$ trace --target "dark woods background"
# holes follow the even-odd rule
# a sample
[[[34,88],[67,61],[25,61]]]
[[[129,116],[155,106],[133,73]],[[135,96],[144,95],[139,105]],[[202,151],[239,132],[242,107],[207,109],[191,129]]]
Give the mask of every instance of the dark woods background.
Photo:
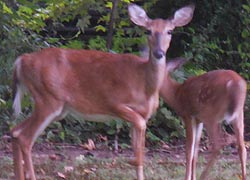
[[[59,47],[81,49],[96,49],[104,51],[110,49],[118,53],[132,53],[139,54],[140,47],[146,43],[145,32],[139,27],[132,24],[128,18],[127,5],[132,2],[142,6],[151,18],[159,17],[166,18],[172,15],[177,9],[190,3],[189,1],[179,0],[158,0],[144,1],[122,0],[16,0],[1,0],[0,5],[0,120],[0,136],[8,135],[9,129],[32,111],[32,104],[27,96],[23,103],[23,116],[15,120],[11,117],[12,95],[12,70],[14,61],[19,54],[30,52],[43,48],[55,46]],[[188,57],[190,61],[182,70],[175,73],[177,79],[181,81],[190,76],[197,75],[213,69],[232,69],[238,72],[249,82],[250,78],[250,1],[230,0],[212,0],[208,1],[195,1],[196,8],[193,19],[188,26],[175,29],[170,49],[166,56],[170,58],[180,56]],[[127,146],[128,138],[128,127],[126,123],[115,120],[107,123],[91,123],[79,120],[72,117],[68,117],[62,121],[51,124],[41,138],[46,141],[57,142],[84,143],[88,137],[97,139],[98,135],[106,135],[109,140],[113,140],[115,136],[120,138],[121,145]],[[147,134],[147,143],[156,145],[163,141],[170,142],[174,144],[182,140],[185,135],[182,123],[178,117],[161,101],[160,107],[149,123]],[[245,108],[246,138],[250,139],[250,109],[249,90]]]

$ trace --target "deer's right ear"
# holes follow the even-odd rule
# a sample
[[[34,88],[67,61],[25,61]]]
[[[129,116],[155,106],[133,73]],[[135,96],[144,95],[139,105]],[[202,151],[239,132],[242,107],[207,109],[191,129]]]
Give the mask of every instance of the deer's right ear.
[[[139,6],[134,4],[130,4],[128,7],[128,10],[131,21],[135,23],[135,24],[140,26],[147,27],[147,23],[151,20],[150,19],[147,15],[145,11]]]

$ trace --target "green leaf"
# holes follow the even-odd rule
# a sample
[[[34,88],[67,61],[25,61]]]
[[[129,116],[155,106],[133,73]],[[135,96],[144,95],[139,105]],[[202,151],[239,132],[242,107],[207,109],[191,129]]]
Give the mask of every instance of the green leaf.
[[[106,28],[105,27],[101,25],[97,25],[95,28],[96,32],[100,31],[105,32],[106,32]]]
[[[60,131],[60,136],[61,140],[65,140],[65,132],[64,131]]]
[[[134,0],[122,0],[123,2],[128,3],[134,2]]]
[[[3,13],[9,14],[13,14],[12,10],[8,7],[6,5],[3,1],[2,3],[3,7]]]
[[[107,2],[105,6],[106,7],[112,9],[113,5],[113,3],[111,2]]]
[[[0,99],[0,106],[1,104],[5,105],[6,103],[7,102],[2,99]]]
[[[33,11],[32,9],[26,6],[20,6],[18,11],[24,13],[28,15],[32,15]]]
[[[117,129],[121,129],[124,125],[124,122],[120,120],[116,120],[115,123],[116,121],[116,127]]]
[[[50,37],[46,39],[48,43],[52,43],[52,44],[57,42],[61,39],[58,38]]]
[[[155,142],[159,142],[162,140],[151,132],[149,131],[148,130],[146,137],[147,135],[147,139],[148,137],[151,141]]]
[[[161,108],[160,111],[163,115],[164,113],[164,115],[167,119],[171,119],[172,118],[172,114],[171,111],[170,111],[166,108]]]
[[[86,16],[78,20],[76,27],[77,26],[78,28],[79,26],[83,33],[85,29],[85,28],[88,27],[89,23],[90,24],[89,18],[90,20],[90,16]]]
[[[242,5],[243,9],[244,9],[248,12],[250,12],[250,5],[246,5],[244,4]]]
[[[106,132],[110,135],[114,135],[116,132],[116,130],[114,129],[110,129]]]
[[[250,37],[250,31],[246,29],[243,29],[242,33],[241,34],[242,37],[245,38]]]
[[[177,139],[180,135],[179,132],[175,131],[174,130],[171,134],[171,137],[177,137]]]
[[[72,40],[68,42],[65,46],[65,47],[69,48],[78,49],[82,49],[83,47],[83,42],[78,40]]]
[[[120,26],[121,28],[125,26],[129,26],[131,24],[127,21],[121,20],[119,24],[119,28]]]

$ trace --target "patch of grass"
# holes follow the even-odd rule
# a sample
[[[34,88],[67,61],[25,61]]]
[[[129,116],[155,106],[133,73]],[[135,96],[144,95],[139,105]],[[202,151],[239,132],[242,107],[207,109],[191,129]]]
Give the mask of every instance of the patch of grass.
[[[240,161],[238,157],[239,156],[225,155],[226,154],[219,156],[215,162],[210,172],[209,173],[209,179],[214,180],[241,180],[241,170]],[[207,162],[203,155],[199,160],[197,167],[197,178],[199,178],[202,172],[206,166]],[[247,161],[247,165],[246,169],[248,169],[250,165]],[[250,175],[248,171],[247,172],[247,178]]]
[[[47,157],[35,156],[34,159],[36,173],[39,180],[60,180],[64,179],[71,180],[136,180],[136,175],[135,168],[127,163],[127,159],[123,157],[107,158],[86,157],[82,155],[79,155],[72,160],[66,159],[62,160],[52,160]],[[168,155],[165,156],[161,154],[161,157],[155,153],[156,155],[146,158],[144,169],[145,179],[152,180],[167,180],[165,179],[183,180],[185,175],[185,157],[181,156],[178,159]],[[235,157],[228,158],[226,155],[218,159],[214,165],[209,175],[209,179],[214,180],[240,180],[240,174],[241,172],[239,160]],[[0,179],[9,179],[13,178],[13,166],[12,159],[8,157],[5,157],[0,160]],[[197,180],[206,164],[205,158],[201,154],[197,167]],[[250,168],[249,162],[247,162],[247,169]],[[247,176],[250,176],[249,171]]]
[[[11,158],[7,156],[6,156],[1,159],[0,160],[0,178],[3,179],[11,179],[11,176],[12,178],[14,174],[13,173],[13,162]]]

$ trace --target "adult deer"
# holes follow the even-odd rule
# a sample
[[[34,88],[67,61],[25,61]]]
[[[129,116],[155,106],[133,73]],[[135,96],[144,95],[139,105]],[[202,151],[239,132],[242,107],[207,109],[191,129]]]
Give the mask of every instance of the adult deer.
[[[246,180],[246,149],[244,143],[244,125],[243,110],[246,94],[246,83],[244,79],[234,71],[228,70],[214,70],[199,76],[193,77],[188,79],[182,84],[175,81],[169,74],[185,62],[183,59],[179,58],[180,59],[167,62],[164,82],[159,94],[163,99],[184,121],[186,128],[186,173],[185,180],[196,180],[196,165],[200,140],[203,127],[203,123],[212,142],[213,152],[207,166],[203,172],[200,179],[203,180],[207,179],[207,177],[209,170],[213,164],[217,155],[219,154],[219,150],[225,145],[220,141],[223,134],[222,133],[221,124],[223,120],[232,124],[239,148],[238,148],[242,170],[242,179]]]
[[[174,17],[168,20],[158,19],[153,20],[148,17],[143,9],[136,5],[131,4],[128,9],[130,17],[133,22],[148,29],[151,33],[148,38],[148,42],[150,47],[150,57],[148,60],[129,54],[115,54],[92,50],[78,50],[54,48],[50,48],[18,57],[15,63],[14,76],[14,80],[16,91],[13,107],[17,115],[21,110],[21,99],[25,91],[29,92],[34,102],[34,109],[32,115],[12,129],[11,133],[13,141],[13,152],[15,179],[20,180],[29,179],[34,180],[36,179],[32,161],[31,152],[34,142],[44,129],[53,121],[61,119],[69,113],[76,113],[87,120],[94,121],[105,121],[113,117],[122,119],[132,124],[132,145],[135,155],[135,159],[131,163],[136,166],[137,176],[137,180],[144,180],[143,171],[144,149],[146,124],[152,113],[156,110],[158,103],[159,90],[163,81],[165,69],[165,54],[169,46],[171,39],[171,32],[175,27],[184,26],[192,19],[194,9],[193,5],[184,7],[175,12]]]

